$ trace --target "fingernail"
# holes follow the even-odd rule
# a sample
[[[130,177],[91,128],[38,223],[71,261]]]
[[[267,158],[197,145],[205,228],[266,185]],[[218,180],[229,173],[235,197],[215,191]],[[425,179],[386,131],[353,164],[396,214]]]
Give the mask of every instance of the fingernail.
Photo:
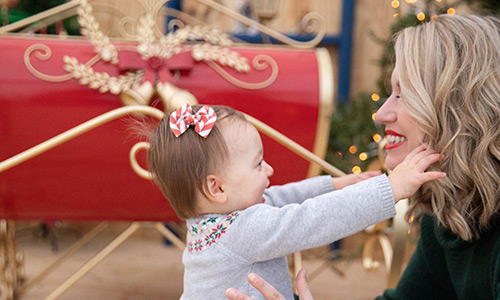
[[[237,297],[237,293],[232,289],[228,289],[227,291],[226,289],[226,296],[229,298],[235,298]]]
[[[253,281],[257,280],[257,276],[253,273],[250,273],[248,276],[248,280]]]

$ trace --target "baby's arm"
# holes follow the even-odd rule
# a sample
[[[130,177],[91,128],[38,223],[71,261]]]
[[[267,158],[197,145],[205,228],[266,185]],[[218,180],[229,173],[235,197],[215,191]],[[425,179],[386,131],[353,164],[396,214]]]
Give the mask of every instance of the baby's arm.
[[[381,175],[381,171],[370,171],[357,174],[350,174],[339,177],[319,176],[300,181],[278,186],[273,186],[266,190],[264,194],[267,204],[278,207],[293,203],[301,203],[306,200],[334,190],[339,190],[345,187],[376,176]]]
[[[389,182],[386,175],[381,175],[350,186],[338,191],[333,191],[305,201],[301,204],[290,204],[279,208],[266,205],[255,205],[241,212],[229,229],[238,234],[231,234],[231,239],[224,241],[232,253],[252,262],[264,261],[284,256],[294,252],[327,244],[352,234],[395,215],[395,203]]]
[[[307,199],[316,197],[316,196],[333,191],[334,188],[331,176],[328,175],[324,176],[320,176],[307,179],[300,181],[278,186],[273,186],[267,189],[264,193],[264,197],[266,200],[266,204],[277,207],[281,207],[288,204],[295,203],[301,203]]]
[[[321,195],[306,201],[302,205],[292,204],[279,208],[262,205],[255,205],[242,212],[240,218],[232,225],[239,234],[230,242],[240,249],[233,249],[233,253],[238,253],[249,260],[258,261],[268,260],[302,250],[327,244],[352,234],[395,215],[394,203],[410,196],[425,182],[446,176],[443,172],[424,172],[430,165],[439,160],[439,155],[431,150],[425,150],[425,147],[416,147],[393,172],[390,179],[384,175],[378,176],[347,187],[341,190]]]
[[[380,171],[368,171],[358,174],[348,174],[343,176],[337,177],[335,177],[331,180],[333,180],[334,189],[339,190],[345,187],[359,182],[382,174],[382,172]]]

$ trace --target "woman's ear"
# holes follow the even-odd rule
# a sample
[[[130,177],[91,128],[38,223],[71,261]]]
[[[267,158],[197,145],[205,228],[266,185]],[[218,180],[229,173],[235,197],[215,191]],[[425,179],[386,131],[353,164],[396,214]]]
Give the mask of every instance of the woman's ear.
[[[205,193],[209,200],[214,202],[218,204],[224,204],[227,200],[227,194],[224,189],[223,184],[223,182],[221,178],[215,175],[208,175],[206,181],[206,189]]]

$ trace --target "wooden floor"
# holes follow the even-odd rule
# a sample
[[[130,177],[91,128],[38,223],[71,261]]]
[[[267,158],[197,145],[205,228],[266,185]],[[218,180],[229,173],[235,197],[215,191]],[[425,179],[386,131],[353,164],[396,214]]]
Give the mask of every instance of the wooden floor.
[[[172,245],[166,245],[164,238],[154,229],[141,229],[132,236],[57,299],[66,300],[160,300],[178,300],[182,292],[182,281],[183,267],[181,261],[182,252]],[[349,252],[350,259],[338,259],[332,263],[317,257],[327,253],[324,249],[316,249],[303,254],[303,263],[309,273],[309,283],[316,300],[353,299],[351,300],[372,299],[383,291],[385,282],[384,269],[373,272],[368,272],[362,269],[359,255]],[[25,276],[28,281],[33,279],[38,274],[90,228],[90,224],[63,224],[53,226],[48,233],[37,223],[18,226],[17,239],[18,249],[24,253]],[[123,223],[113,223],[96,238],[76,253],[69,262],[62,265],[54,272],[22,293],[18,299],[23,300],[44,300],[57,286],[65,281],[77,268],[85,263],[130,224]],[[338,270],[344,273],[344,277],[339,274]]]

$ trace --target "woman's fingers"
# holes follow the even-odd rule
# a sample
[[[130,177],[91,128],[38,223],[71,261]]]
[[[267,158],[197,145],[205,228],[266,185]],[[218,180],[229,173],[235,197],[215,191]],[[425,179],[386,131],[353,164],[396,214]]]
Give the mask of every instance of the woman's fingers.
[[[253,287],[254,287],[268,300],[286,300],[276,289],[259,276],[254,273],[250,273],[247,277],[247,279]],[[238,290],[233,288],[226,289],[226,297],[232,300],[255,300],[255,299],[245,294]]]
[[[267,300],[285,300],[284,296],[283,296],[271,285],[255,273],[250,273],[247,277],[247,278],[251,285],[257,289]]]
[[[313,300],[313,298],[307,283],[306,276],[306,270],[302,268],[298,273],[296,279],[296,283],[298,292],[300,299],[301,300]]]
[[[255,299],[251,297],[246,295],[240,291],[236,289],[232,288],[228,288],[230,289],[227,289],[225,294],[227,298],[231,299],[232,300],[255,300]]]

